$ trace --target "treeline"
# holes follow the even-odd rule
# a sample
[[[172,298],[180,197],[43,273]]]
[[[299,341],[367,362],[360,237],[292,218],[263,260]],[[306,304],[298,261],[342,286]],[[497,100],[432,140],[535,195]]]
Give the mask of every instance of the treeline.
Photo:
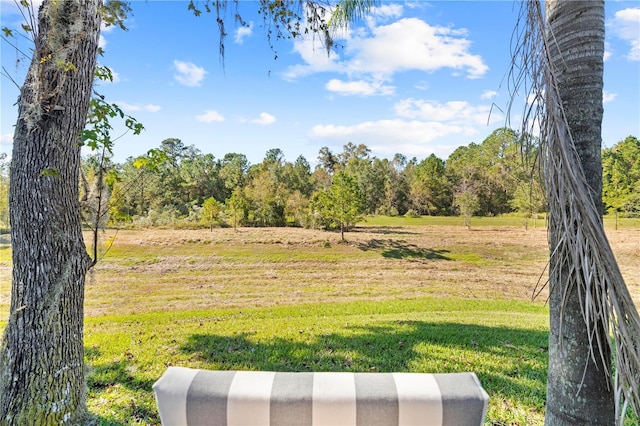
[[[94,228],[107,225],[164,226],[293,226],[347,229],[364,215],[462,215],[468,226],[471,216],[492,216],[516,212],[526,218],[544,212],[545,205],[540,177],[536,167],[537,146],[509,128],[498,128],[480,144],[473,143],[458,148],[444,161],[433,154],[421,160],[397,154],[391,159],[374,157],[367,145],[347,143],[341,152],[333,152],[326,147],[319,149],[316,166],[312,169],[308,160],[302,156],[291,162],[285,161],[283,152],[278,148],[269,150],[261,163],[251,165],[244,153],[229,153],[218,159],[176,139],[167,139],[145,156],[130,158],[122,164],[113,163],[108,157],[93,155],[82,160],[81,205],[87,224]],[[636,137],[630,136],[603,151],[603,196],[606,212],[640,218],[640,143]],[[3,227],[8,227],[8,165],[5,159],[0,170],[0,221]]]
[[[151,226],[184,223],[215,225],[286,226],[341,228],[350,226],[363,215],[462,215],[468,218],[472,215],[491,216],[517,211],[526,216],[542,212],[544,205],[540,182],[534,164],[536,153],[535,144],[527,144],[529,150],[523,150],[522,136],[510,129],[500,127],[480,144],[473,143],[459,148],[445,161],[433,155],[421,160],[397,154],[391,159],[374,157],[367,145],[347,143],[342,152],[334,153],[325,146],[319,150],[316,167],[312,169],[308,160],[302,156],[291,162],[285,161],[283,152],[278,148],[269,150],[260,164],[250,164],[244,154],[230,153],[218,159],[176,139],[166,139],[146,156],[128,159],[124,164],[113,164],[107,159],[92,155],[83,162],[85,213],[106,217],[113,223],[128,223]]]

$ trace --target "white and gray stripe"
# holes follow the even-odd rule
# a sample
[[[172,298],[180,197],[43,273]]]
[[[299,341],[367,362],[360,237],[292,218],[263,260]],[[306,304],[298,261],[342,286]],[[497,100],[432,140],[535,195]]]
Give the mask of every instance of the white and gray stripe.
[[[219,425],[223,426],[276,425],[289,426],[350,425],[356,426],[465,425],[481,425],[486,414],[488,397],[474,373],[431,374],[411,373],[349,373],[341,372],[299,373],[248,371],[210,371],[172,367],[153,385],[163,425]]]

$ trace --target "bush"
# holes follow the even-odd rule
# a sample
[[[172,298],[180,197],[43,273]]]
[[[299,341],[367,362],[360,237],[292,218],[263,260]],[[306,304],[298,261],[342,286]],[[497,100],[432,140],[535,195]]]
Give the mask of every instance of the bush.
[[[399,215],[398,209],[394,206],[389,207],[385,206],[382,206],[377,209],[376,214],[379,215],[389,216],[394,217]]]
[[[420,217],[419,213],[415,210],[413,209],[409,209],[405,214],[406,217],[416,218]]]

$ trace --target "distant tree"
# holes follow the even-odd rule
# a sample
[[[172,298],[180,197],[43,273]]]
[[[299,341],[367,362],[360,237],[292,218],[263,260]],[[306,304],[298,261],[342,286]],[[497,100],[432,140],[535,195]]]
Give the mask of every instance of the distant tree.
[[[296,226],[301,226],[307,228],[312,225],[312,218],[309,211],[310,198],[301,193],[299,190],[296,190],[290,194],[286,202],[285,211],[285,216],[287,220],[287,223]]]
[[[100,154],[90,155],[81,162],[80,175],[81,180],[80,195],[80,209],[84,226],[91,230],[91,234],[89,246],[94,263],[98,262],[99,240],[100,233],[104,231],[111,218],[111,214],[115,209],[111,197],[112,191],[119,178],[116,167],[111,161],[111,157],[104,151]]]
[[[457,188],[463,179],[468,183],[472,182],[479,202],[478,214],[484,216],[492,216],[512,211],[510,202],[517,185],[517,174],[521,169],[522,160],[519,142],[520,138],[516,132],[507,128],[498,128],[480,144],[473,143],[458,148],[448,158],[446,164],[446,173],[453,187]]]
[[[615,213],[616,219],[618,212],[623,212],[630,217],[640,217],[640,141],[633,135],[628,137],[602,152],[603,180],[603,202],[607,211]]]
[[[361,196],[363,212],[369,214],[375,214],[384,203],[385,191],[385,185],[388,178],[389,169],[376,158],[372,159],[369,155],[369,148],[362,144],[357,147],[350,143],[345,146],[345,151],[341,156],[341,170],[352,176],[356,180]]]
[[[510,199],[509,204],[513,210],[521,214],[524,219],[525,228],[528,227],[528,219],[533,218],[535,227],[538,213],[546,212],[546,202],[543,185],[543,178],[540,172],[538,157],[539,148],[537,138],[535,141],[531,136],[525,135],[521,140],[519,147],[521,151],[520,159],[512,160],[516,163],[510,166],[513,170],[510,180],[512,185],[509,191],[509,195]]]
[[[254,167],[249,173],[250,177],[249,180],[244,188],[243,193],[248,202],[248,212],[247,221],[254,226],[282,226],[286,225],[285,212],[286,201],[288,197],[288,192],[278,177],[279,174],[278,169],[268,168],[267,164],[263,163]]]
[[[354,226],[356,222],[362,218],[362,197],[357,183],[355,178],[344,171],[339,171],[334,175],[332,184],[329,189],[316,192],[313,196],[311,203],[311,209],[318,217],[325,228],[336,228],[340,229],[342,241],[345,241],[344,232]]]
[[[284,154],[282,150],[278,148],[274,148],[268,150],[265,155],[264,160],[265,163],[272,163],[278,165],[276,166],[281,166],[284,160]]]
[[[248,206],[248,202],[244,196],[243,191],[241,187],[237,187],[233,192],[231,196],[225,201],[226,209],[227,213],[231,215],[233,222],[233,226],[235,231],[237,231],[237,226],[247,215]]]
[[[313,185],[311,179],[311,169],[309,163],[304,156],[300,155],[294,163],[292,167],[291,178],[289,188],[293,191],[299,191],[303,196],[309,197],[313,190]]]
[[[245,154],[229,153],[222,158],[219,174],[225,188],[225,199],[229,197],[237,188],[242,188],[245,184],[250,164]]]
[[[514,193],[510,202],[511,207],[516,211],[520,213],[525,220],[525,228],[528,227],[528,219],[533,217],[535,228],[537,214],[544,211],[546,205],[546,201],[544,196],[544,192],[539,179],[534,175],[530,175],[529,180],[523,179],[519,180],[519,184]]]
[[[396,153],[392,161],[374,159],[374,169],[377,169],[375,162],[379,161],[384,168],[386,177],[385,181],[383,207],[384,213],[390,215],[404,215],[410,206],[410,202],[409,197],[410,189],[406,174],[403,172],[407,162],[406,156]]]
[[[352,160],[369,160],[371,151],[365,144],[354,145],[356,144],[349,142],[343,146],[343,152],[338,155],[338,160],[344,169]]]
[[[143,216],[147,214],[150,206],[148,185],[149,179],[149,171],[145,168],[136,167],[135,163],[141,159],[139,158],[129,157],[125,163],[117,167],[117,173],[118,177],[114,183],[112,194],[112,198],[113,214],[116,220],[122,220],[127,221],[131,220],[136,216]]]
[[[202,205],[201,222],[205,224],[209,225],[210,231],[212,231],[214,225],[223,223],[224,221],[223,214],[224,216],[224,205],[212,197],[210,197],[204,201]]]
[[[311,179],[312,186],[314,191],[325,190],[329,188],[331,184],[332,175],[323,168],[317,165],[312,174]]]
[[[477,211],[480,205],[478,196],[471,182],[463,180],[458,187],[454,195],[454,202],[464,219],[464,224],[469,230],[471,226],[471,218]]]
[[[203,154],[195,150],[181,161],[179,171],[182,182],[183,200],[189,203],[198,205],[204,202],[207,198],[212,197],[220,202],[225,200],[226,192],[223,181],[220,176],[221,163],[211,154]]]
[[[328,147],[324,146],[319,151],[318,158],[317,156],[318,162],[318,167],[322,168],[328,175],[332,175],[335,172],[339,162],[338,158],[332,153]]]
[[[451,185],[445,173],[445,162],[433,154],[431,155],[413,167],[409,181],[409,194],[411,201],[412,208],[422,215],[446,215],[450,213],[452,204],[453,194]]]

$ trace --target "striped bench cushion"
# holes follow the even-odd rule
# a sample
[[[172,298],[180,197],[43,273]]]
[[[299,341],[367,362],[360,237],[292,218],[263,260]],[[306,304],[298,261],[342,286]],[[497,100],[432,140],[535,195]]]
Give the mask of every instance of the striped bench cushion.
[[[303,373],[244,371],[217,371],[197,370],[170,366],[163,376],[153,385],[161,419],[163,425],[260,425],[293,425],[297,426],[338,425],[370,426],[417,425],[482,425],[487,410],[488,396],[474,373],[429,374],[411,373],[356,373],[338,372]]]

